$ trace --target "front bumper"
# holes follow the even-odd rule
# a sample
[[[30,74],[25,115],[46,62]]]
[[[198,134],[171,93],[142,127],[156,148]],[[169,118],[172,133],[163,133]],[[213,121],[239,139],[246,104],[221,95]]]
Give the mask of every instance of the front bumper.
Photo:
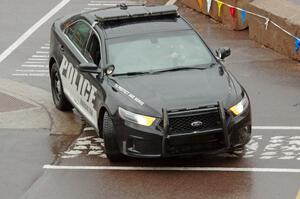
[[[244,146],[250,140],[251,134],[251,116],[250,105],[240,116],[234,117],[225,111],[221,104],[219,104],[220,115],[222,122],[221,128],[208,129],[201,131],[173,135],[168,132],[167,124],[165,121],[162,128],[159,127],[159,120],[151,127],[145,127],[140,125],[125,121],[118,117],[116,117],[114,122],[118,137],[117,138],[121,152],[125,155],[133,157],[147,157],[151,158],[158,157],[163,157],[182,156],[202,154],[216,154],[226,152],[234,148]],[[167,122],[167,117],[162,119]],[[166,117],[166,111],[163,115]]]

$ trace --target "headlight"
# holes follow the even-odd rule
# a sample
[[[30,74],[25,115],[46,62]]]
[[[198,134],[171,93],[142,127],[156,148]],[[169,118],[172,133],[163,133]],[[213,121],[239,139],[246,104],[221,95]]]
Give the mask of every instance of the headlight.
[[[237,116],[244,112],[244,110],[248,107],[249,101],[247,95],[246,97],[246,93],[245,95],[241,101],[237,104],[229,109],[235,116]]]
[[[126,110],[120,107],[119,107],[118,111],[121,118],[128,121],[142,125],[147,126],[151,126],[155,120],[157,118],[142,115],[136,114]]]

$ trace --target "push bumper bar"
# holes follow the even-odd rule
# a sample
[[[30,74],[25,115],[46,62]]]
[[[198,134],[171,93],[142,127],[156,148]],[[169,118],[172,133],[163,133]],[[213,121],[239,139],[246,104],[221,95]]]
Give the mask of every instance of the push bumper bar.
[[[208,153],[217,153],[228,150],[231,146],[229,133],[228,130],[228,124],[226,120],[225,110],[224,109],[222,101],[217,103],[219,104],[195,110],[191,110],[181,111],[177,113],[171,113],[166,109],[162,109],[163,123],[163,127],[162,150],[162,156],[166,157],[171,155],[167,150],[167,146],[170,141],[175,139],[180,140],[184,143],[184,140],[192,139],[201,136],[208,136],[211,134],[218,134],[218,135],[222,134],[223,139],[224,143],[221,148],[215,149],[217,150],[207,151],[203,152],[203,153],[207,154]],[[170,129],[169,116],[173,116],[177,114],[191,114],[196,111],[200,111],[199,110],[204,112],[207,111],[218,111],[219,113],[221,123],[220,128],[208,129],[192,132],[191,133],[173,134],[170,133]],[[199,152],[191,152],[187,153],[189,154],[198,153],[196,154],[202,153],[201,151],[197,151]],[[177,154],[180,155],[188,155],[186,154]],[[201,143],[198,144],[201,145]]]

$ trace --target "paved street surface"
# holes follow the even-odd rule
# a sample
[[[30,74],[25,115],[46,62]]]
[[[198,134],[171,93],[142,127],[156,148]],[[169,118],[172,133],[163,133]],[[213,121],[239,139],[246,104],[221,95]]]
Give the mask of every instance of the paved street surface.
[[[66,1],[64,5],[51,12],[48,19],[38,26],[33,33],[23,40],[17,40],[39,20],[57,6],[62,1],[54,0],[35,1],[31,0],[25,2],[2,0],[0,16],[1,33],[0,44],[0,54],[11,46],[15,41],[19,41],[0,64],[0,188],[1,198],[57,199],[131,198],[251,198],[259,199],[264,198],[296,198],[300,187],[300,69],[300,64],[289,59],[248,39],[247,31],[234,32],[208,18],[180,5],[180,11],[195,26],[212,49],[227,46],[231,48],[233,54],[226,60],[225,64],[244,86],[250,96],[252,106],[253,128],[253,136],[245,151],[240,157],[226,154],[213,156],[148,160],[144,159],[129,159],[128,162],[113,164],[108,161],[103,149],[103,140],[97,137],[93,129],[87,126],[78,113],[61,113],[53,107],[50,90],[48,69],[49,33],[52,22],[58,17],[106,6],[114,1],[93,0],[89,1],[74,0]]]
[[[289,0],[297,4],[300,4],[300,2],[297,0]]]

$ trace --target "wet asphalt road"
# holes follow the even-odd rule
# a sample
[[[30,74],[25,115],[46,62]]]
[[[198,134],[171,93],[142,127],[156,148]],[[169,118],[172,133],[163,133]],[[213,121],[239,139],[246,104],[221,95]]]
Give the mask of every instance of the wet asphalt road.
[[[179,159],[154,160],[132,159],[125,163],[113,164],[107,160],[103,151],[103,141],[97,138],[92,130],[83,130],[79,138],[75,139],[77,132],[70,136],[50,136],[50,129],[0,129],[0,190],[2,198],[42,198],[47,199],[54,198],[166,198],[295,198],[300,188],[300,172],[289,173],[290,169],[299,169],[300,157],[300,130],[263,130],[258,128],[253,130],[253,139],[249,144],[243,158],[224,155],[216,157],[203,157]],[[253,114],[253,122],[255,126],[297,126],[300,122],[300,64],[290,60],[248,39],[247,32],[234,32],[226,29],[205,16],[201,16],[186,8],[180,10],[199,31],[213,50],[221,46],[230,46],[233,54],[226,60],[225,65],[234,74],[247,90],[251,99]],[[13,80],[49,91],[49,79],[46,72],[36,72],[41,76],[21,76],[12,74],[31,74],[21,67],[25,62],[39,51],[46,49],[49,38],[49,32],[50,26],[54,19],[60,16],[81,11],[84,8],[91,8],[89,1],[74,0],[69,3],[41,27],[8,57],[4,62],[0,63],[0,78],[5,78]],[[18,24],[16,30],[5,20],[0,20],[0,25],[5,36],[0,38],[0,48],[1,52],[29,27],[59,2],[51,1],[42,4],[20,4],[16,2],[8,1],[3,4],[7,9],[0,8],[2,13],[10,13],[13,17],[13,23]],[[44,164],[63,166],[105,166],[121,166],[119,170],[81,170],[77,169],[65,170],[43,169]],[[136,171],[135,168],[150,168],[158,169],[164,167],[198,167],[219,168],[221,171]],[[248,171],[244,172],[236,172],[222,171],[222,168],[266,168],[265,172]],[[14,4],[18,5],[23,12],[27,10],[37,10],[19,18],[16,13],[11,11]],[[269,172],[274,169],[286,169],[279,173]],[[124,168],[131,169],[125,172]],[[35,5],[37,9],[31,9]]]
[[[300,2],[297,0],[288,0],[296,4],[300,4]]]

